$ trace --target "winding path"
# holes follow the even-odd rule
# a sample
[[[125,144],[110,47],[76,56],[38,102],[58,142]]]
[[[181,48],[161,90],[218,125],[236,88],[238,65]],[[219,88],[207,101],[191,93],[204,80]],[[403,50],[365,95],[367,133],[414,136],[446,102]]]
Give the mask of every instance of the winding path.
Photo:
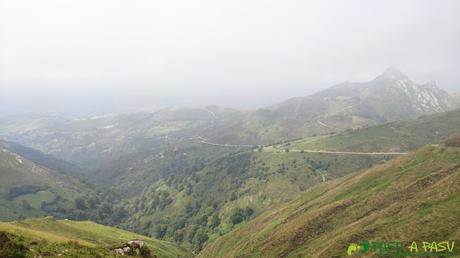
[[[407,155],[407,152],[362,152],[342,151],[338,151],[316,150],[305,150],[291,149],[288,151],[293,152],[315,153],[334,154],[338,154],[361,155]],[[214,146],[222,147],[241,148],[248,148],[263,147],[263,145],[247,144],[234,144],[218,143],[210,142],[205,138],[201,136],[197,135],[198,136],[190,138],[191,141],[197,139],[203,144]],[[322,122],[317,118],[317,123],[321,125],[335,130],[344,131],[344,129],[339,128],[327,125]],[[214,119],[217,119],[215,113],[209,110],[204,109],[211,114]],[[280,150],[273,150],[272,152],[284,152],[286,151]],[[344,108],[344,110],[347,108],[351,108],[353,105]],[[265,149],[264,148],[263,152],[270,152]]]
[[[364,152],[342,151],[338,151],[316,150],[308,150],[290,149],[289,152],[308,153],[314,153],[333,154],[337,154],[360,155],[406,155],[409,153],[407,152]],[[198,139],[199,139],[202,144],[211,145],[211,146],[228,147],[247,147],[251,148],[261,146],[263,145],[240,144],[225,144],[209,142],[206,138],[200,136],[196,136],[198,137],[190,138],[191,140]],[[264,150],[264,152],[274,152],[278,153],[285,152],[284,150],[278,149],[274,149],[276,150],[267,151],[269,150]]]
[[[341,131],[344,131],[344,129],[332,126],[330,126],[322,122],[318,119],[317,118],[316,122],[321,125],[328,128]]]
[[[229,147],[256,147],[259,145],[243,144],[222,144],[218,143],[208,142],[206,138],[200,136],[196,136],[198,137],[190,138],[191,140],[195,139],[199,139],[201,143],[214,146]]]
[[[295,152],[314,153],[334,154],[341,154],[360,155],[406,155],[410,153],[404,152],[363,152],[343,151],[336,151],[316,150],[306,150],[290,149],[289,152]],[[286,151],[280,150],[274,150],[270,152],[284,152]],[[269,152],[271,151],[266,151]]]

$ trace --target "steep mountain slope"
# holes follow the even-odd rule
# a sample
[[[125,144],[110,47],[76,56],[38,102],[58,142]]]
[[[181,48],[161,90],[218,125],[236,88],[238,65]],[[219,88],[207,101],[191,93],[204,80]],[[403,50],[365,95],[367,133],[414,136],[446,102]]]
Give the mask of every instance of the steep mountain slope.
[[[449,137],[460,132],[458,124],[460,111],[452,111],[389,124],[332,135],[311,138],[258,149],[215,146],[201,143],[197,140],[186,141],[175,146],[174,150],[164,150],[126,157],[112,164],[118,175],[110,180],[112,191],[124,195],[115,201],[126,211],[117,224],[124,228],[163,239],[185,243],[195,243],[192,248],[197,251],[207,239],[213,239],[233,229],[244,220],[249,220],[263,212],[292,199],[316,184],[334,179],[388,160],[396,155],[362,155],[307,153],[296,149],[296,144],[315,144],[310,149],[345,150],[371,152],[377,151],[412,150],[426,143],[437,143],[441,139]],[[240,211],[250,209],[251,216],[242,216]],[[389,129],[393,127],[398,130]]]
[[[365,83],[344,83],[313,95],[312,97],[326,98],[331,99],[359,98],[360,104],[373,109],[366,111],[370,114],[384,120],[394,120],[399,119],[416,114],[422,114],[440,112],[448,110],[451,106],[449,94],[436,86],[435,82],[431,82],[421,85],[415,83],[400,71],[395,68],[388,68],[383,74],[378,76],[372,81]],[[359,108],[349,107],[353,110],[359,110]],[[385,102],[385,106],[381,105]]]
[[[169,257],[173,258],[184,257],[192,257],[187,251],[171,243],[150,238],[122,230],[101,225],[87,221],[82,221],[56,220],[52,218],[46,218],[44,219],[34,219],[8,223],[0,222],[0,254],[15,253],[19,257],[32,257],[39,254],[45,257],[115,257],[114,248],[127,242],[134,239],[139,239],[145,242],[150,254],[143,257]]]
[[[381,75],[366,83],[356,83],[346,82],[306,97],[293,98],[271,107],[250,112],[241,117],[239,121],[233,122],[230,127],[228,123],[218,124],[204,134],[215,142],[265,144],[283,140],[341,131],[348,128],[355,128],[367,125],[374,125],[420,115],[446,111],[454,107],[453,102],[453,97],[446,92],[440,89],[432,82],[421,85],[415,83],[395,68],[389,68]]]
[[[291,142],[275,146],[276,153],[266,147],[262,151],[243,148],[215,146],[204,144],[196,139],[185,138],[183,141],[149,150],[141,148],[109,162],[110,174],[105,174],[104,185],[111,185],[108,197],[89,191],[79,196],[78,201],[77,218],[94,220],[101,223],[118,226],[162,239],[192,244],[192,249],[196,251],[209,239],[214,239],[263,212],[292,199],[316,184],[336,178],[361,169],[387,161],[391,157],[386,155],[360,155],[305,153],[295,152],[296,144],[312,144],[311,149],[376,151],[383,150],[410,150],[426,143],[433,143],[458,132],[459,110],[441,114],[433,115],[407,121],[343,132],[337,135],[329,135]],[[420,137],[411,137],[413,128]],[[216,117],[220,115],[216,109]],[[392,126],[399,130],[391,130]]]
[[[360,173],[356,173],[349,176],[318,185],[305,193],[298,199],[280,208],[268,211],[253,220],[205,247],[199,257],[337,257],[346,255],[347,248],[350,243],[358,243],[362,240],[401,241],[409,244],[413,241],[437,241],[454,240],[460,237],[460,157],[459,138],[445,146],[426,146],[409,155],[398,158]]]
[[[378,126],[332,135],[309,138],[254,150],[242,148],[190,144],[181,146],[173,153],[166,153],[163,159],[145,163],[146,166],[154,168],[157,163],[171,164],[159,170],[171,171],[153,181],[150,174],[145,172],[138,174],[130,173],[122,180],[130,183],[130,187],[125,187],[122,182],[116,184],[126,189],[137,186],[144,186],[142,192],[132,196],[131,200],[123,204],[131,212],[122,225],[124,227],[165,239],[191,243],[197,232],[201,232],[205,239],[212,239],[231,230],[241,222],[232,221],[234,215],[245,209],[251,209],[252,214],[243,219],[247,220],[284,202],[291,200],[314,185],[326,181],[384,162],[397,155],[379,155],[327,154],[302,152],[303,149],[324,150],[341,150],[366,152],[391,151],[409,151],[429,143],[434,143],[460,133],[460,110],[456,110]],[[192,155],[205,156],[209,158],[193,161]],[[230,154],[224,152],[218,154],[223,148],[238,151]],[[180,169],[182,165],[196,168],[191,170]],[[197,155],[196,149],[201,150],[201,154]]]
[[[250,150],[225,156],[208,162],[196,171],[191,171],[185,174],[175,174],[153,182],[144,188],[140,194],[135,196],[123,205],[129,214],[121,225],[122,227],[151,235],[161,239],[170,240],[192,244],[192,248],[195,252],[200,250],[203,243],[209,238],[214,238],[231,230],[244,220],[249,220],[262,212],[287,201],[291,200],[310,187],[324,180],[329,180],[378,163],[386,162],[386,156],[345,156],[298,153],[261,153]]]
[[[69,162],[67,162],[61,159],[56,158],[50,155],[45,154],[42,152],[32,148],[26,147],[17,143],[4,141],[0,140],[0,145],[6,148],[12,152],[17,154],[29,160],[38,165],[45,167],[49,169],[68,174],[72,174],[76,175],[86,173],[83,169]]]
[[[266,148],[267,151],[288,148],[292,151],[299,150],[324,150],[347,151],[359,151],[370,152],[374,151],[379,152],[392,151],[397,152],[413,150],[425,144],[436,143],[456,135],[460,132],[460,109],[458,110],[423,116],[417,118],[389,123],[381,125],[350,130],[331,136],[324,136],[310,137],[299,140],[273,146],[275,148]]]
[[[36,164],[13,152],[7,147],[11,146],[3,141],[0,145],[0,203],[2,207],[0,211],[0,218],[9,220],[34,216],[42,216],[48,214],[54,214],[58,216],[65,216],[75,211],[75,199],[86,194],[93,192],[90,186],[81,182],[77,178],[58,172]]]

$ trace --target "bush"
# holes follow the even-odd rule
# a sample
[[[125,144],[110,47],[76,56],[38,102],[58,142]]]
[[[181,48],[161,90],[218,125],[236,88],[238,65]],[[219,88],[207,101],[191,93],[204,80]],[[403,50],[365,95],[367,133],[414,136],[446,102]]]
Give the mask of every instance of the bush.
[[[210,227],[213,229],[219,226],[221,222],[219,216],[217,214],[213,214],[213,215],[211,219]]]
[[[244,216],[246,219],[250,218],[253,214],[254,210],[250,207],[246,207],[244,210]]]
[[[0,232],[0,257],[16,257],[14,258],[26,257],[26,252],[27,254],[28,249],[26,246],[17,243],[13,240],[11,238],[8,234],[4,232]]]
[[[254,211],[252,208],[248,207],[247,207],[244,209],[238,208],[234,211],[230,217],[230,222],[234,225],[238,224],[244,221],[245,220],[247,220],[253,215]]]
[[[198,253],[202,248],[204,243],[208,240],[208,236],[203,229],[199,229],[195,234],[192,240],[192,248],[194,252]]]
[[[151,257],[151,253],[149,248],[145,246],[144,245],[141,249],[140,247],[140,255],[145,258]]]
[[[230,222],[235,225],[241,223],[244,219],[243,215],[241,211],[241,209],[237,209],[230,217]]]

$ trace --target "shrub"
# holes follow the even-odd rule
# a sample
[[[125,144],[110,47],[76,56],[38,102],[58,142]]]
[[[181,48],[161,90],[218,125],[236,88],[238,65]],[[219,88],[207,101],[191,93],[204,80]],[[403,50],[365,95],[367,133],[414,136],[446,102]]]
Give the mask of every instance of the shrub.
[[[198,253],[202,248],[204,243],[208,240],[208,236],[203,229],[199,229],[195,234],[192,240],[192,248],[194,252]]]
[[[8,234],[4,232],[0,232],[0,257],[18,257],[18,258],[22,257],[26,257],[26,254],[28,250],[27,247],[21,244],[17,243],[13,240],[11,238]]]

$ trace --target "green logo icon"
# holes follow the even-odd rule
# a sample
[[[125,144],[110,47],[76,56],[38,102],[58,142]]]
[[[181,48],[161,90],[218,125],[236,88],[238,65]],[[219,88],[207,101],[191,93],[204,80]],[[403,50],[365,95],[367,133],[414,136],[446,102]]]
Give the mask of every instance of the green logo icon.
[[[347,252],[348,256],[351,256],[352,254],[360,249],[360,246],[359,245],[355,243],[351,243],[348,247]]]

